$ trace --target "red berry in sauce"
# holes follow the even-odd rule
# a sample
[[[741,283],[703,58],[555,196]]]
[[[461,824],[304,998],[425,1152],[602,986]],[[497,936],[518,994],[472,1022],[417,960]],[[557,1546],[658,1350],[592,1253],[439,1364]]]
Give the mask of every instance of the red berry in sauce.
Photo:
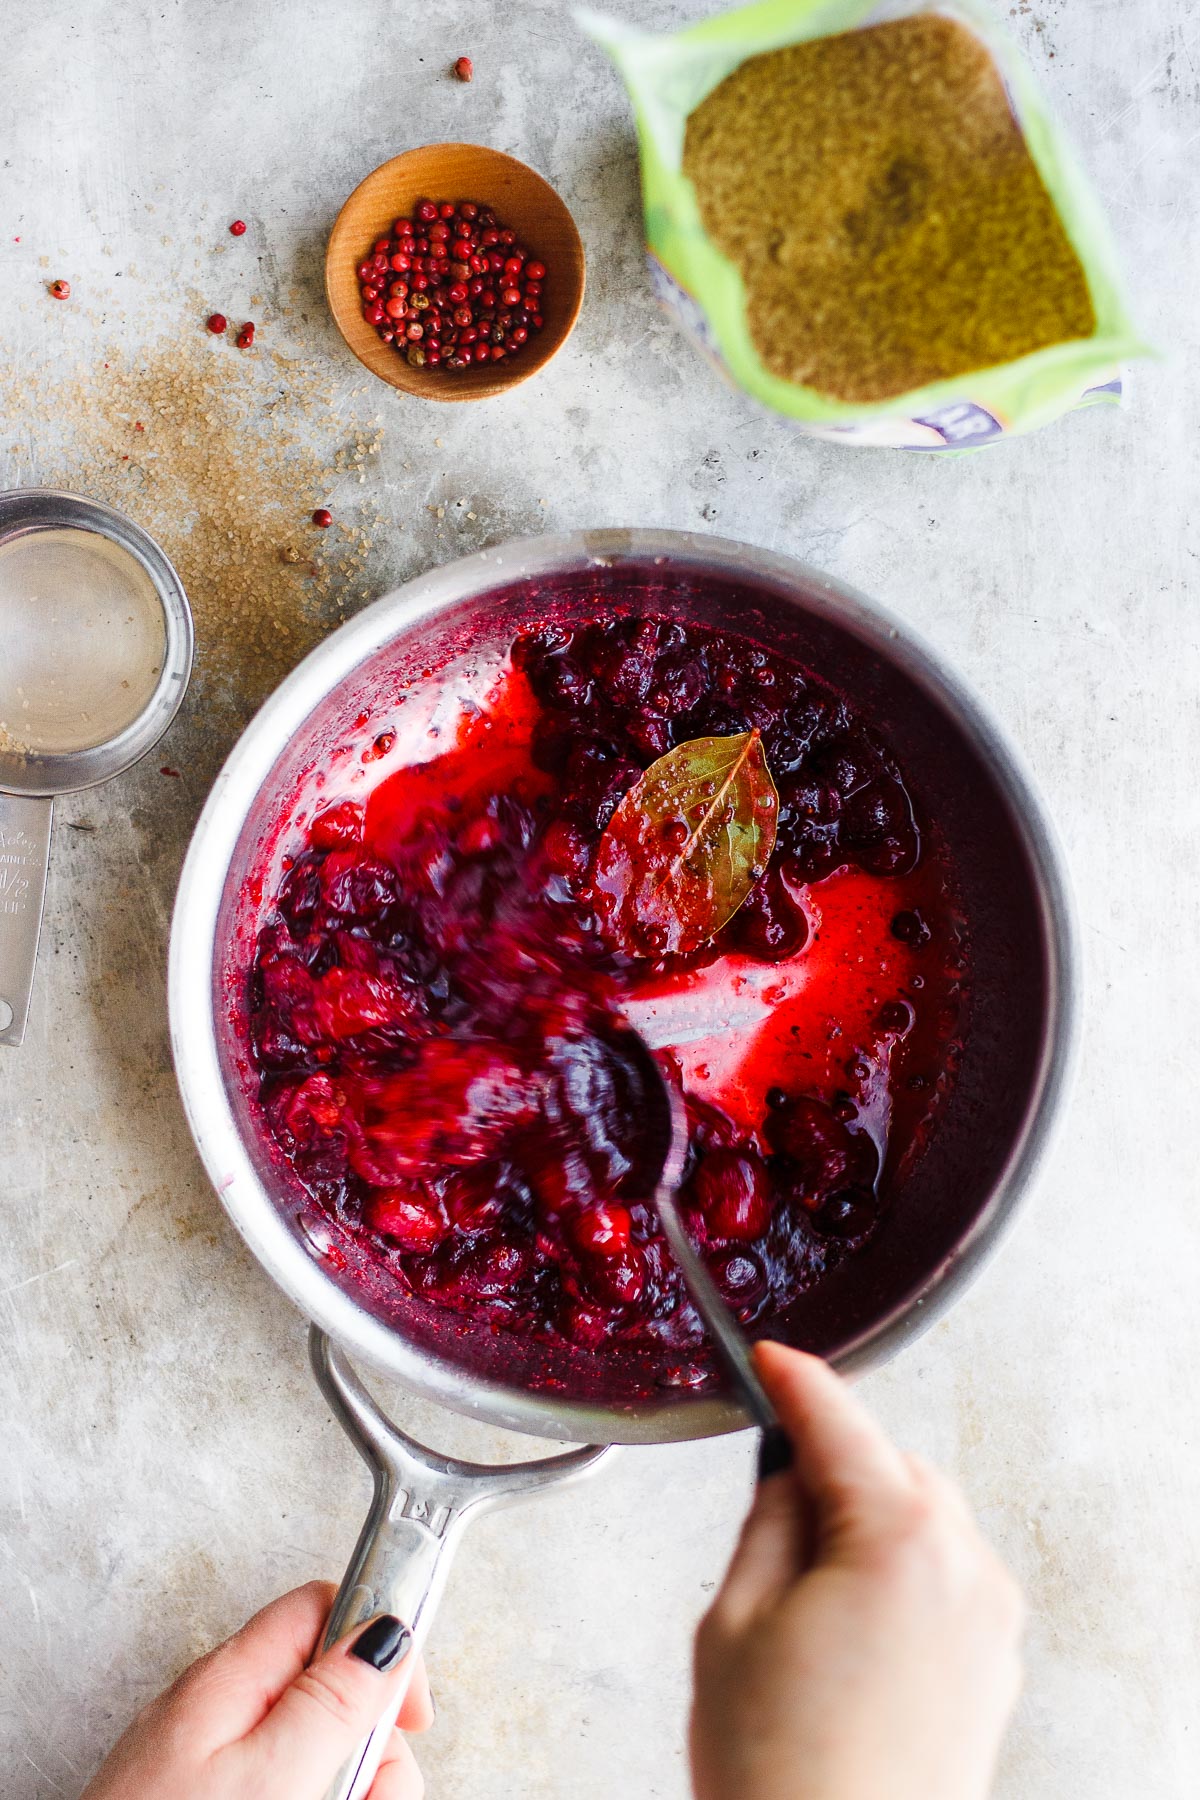
[[[768,1288],[768,1277],[761,1257],[753,1250],[741,1245],[720,1249],[709,1257],[709,1268],[723,1297],[743,1322],[749,1322],[756,1314]]]
[[[225,333],[227,326],[226,316],[218,312],[209,316],[206,327],[211,334],[218,335]]]
[[[605,1255],[592,1260],[586,1269],[585,1283],[596,1298],[611,1305],[622,1308],[634,1306],[641,1298],[646,1285],[646,1271],[644,1258],[637,1248],[631,1246],[611,1256]]]
[[[229,228],[230,234],[239,237],[245,234],[247,227],[245,221],[238,219],[230,224]]]
[[[256,328],[253,322],[247,320],[238,333],[235,341],[238,348],[246,349],[252,346],[254,342]]]
[[[312,521],[313,525],[323,529],[332,526],[332,513],[326,508],[317,508],[312,515]]]
[[[770,1180],[765,1164],[754,1152],[717,1149],[701,1161],[692,1183],[695,1202],[704,1215],[709,1236],[716,1239],[754,1240],[761,1236],[770,1220],[773,1209]]]
[[[326,809],[314,817],[310,830],[310,838],[314,847],[324,851],[347,848],[362,842],[364,818],[363,808],[355,802],[346,801]],[[327,517],[322,523],[331,523],[331,518]]]
[[[473,78],[473,62],[468,56],[459,56],[453,66],[453,72],[458,79],[463,82],[470,82]]]
[[[602,1257],[612,1257],[621,1254],[628,1246],[632,1222],[630,1213],[625,1207],[611,1204],[597,1204],[586,1209],[578,1215],[574,1223],[572,1234],[577,1245],[583,1252]]]
[[[825,1199],[816,1209],[814,1219],[818,1232],[839,1239],[861,1239],[869,1234],[876,1223],[878,1210],[873,1193],[869,1189],[849,1188],[837,1192]]]
[[[371,1229],[391,1239],[404,1251],[429,1252],[444,1234],[446,1227],[435,1208],[419,1186],[414,1183],[412,1187],[393,1187],[376,1190],[364,1209],[364,1219]]]
[[[932,935],[920,912],[914,909],[898,912],[893,918],[891,924],[892,935],[902,942],[919,948],[928,943]]]

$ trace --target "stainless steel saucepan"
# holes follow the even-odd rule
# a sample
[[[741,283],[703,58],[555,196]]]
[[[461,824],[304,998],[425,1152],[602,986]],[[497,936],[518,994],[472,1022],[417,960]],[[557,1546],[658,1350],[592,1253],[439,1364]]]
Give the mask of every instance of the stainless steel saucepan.
[[[347,1360],[352,1352],[418,1394],[494,1425],[587,1446],[697,1438],[743,1428],[747,1417],[719,1386],[674,1386],[669,1369],[648,1383],[644,1360],[525,1344],[398,1291],[309,1198],[263,1128],[247,1037],[247,989],[254,939],[282,860],[316,801],[364,779],[358,719],[369,714],[372,732],[450,696],[537,613],[590,618],[599,607],[643,608],[741,632],[794,657],[849,694],[883,730],[954,851],[970,926],[973,979],[971,1024],[954,1090],[929,1147],[901,1181],[875,1238],[776,1321],[772,1329],[852,1370],[878,1363],[916,1336],[956,1298],[1000,1236],[1038,1164],[1064,1090],[1076,1015],[1076,958],[1061,859],[1044,811],[1008,742],[937,655],[874,603],[796,561],[726,540],[670,532],[609,530],[512,544],[435,570],[378,601],[314,650],[260,711],[224,766],[197,827],[180,885],[171,942],[170,1015],[177,1076],[198,1147],[227,1211],[266,1270],[314,1323],[314,1368],[328,1400],[375,1472],[375,1498],[330,1623],[334,1637],[381,1609],[404,1615],[422,1642],[453,1546],[473,1511],[592,1467],[603,1451],[593,1448],[514,1468],[480,1471],[416,1446],[379,1412]],[[382,1739],[378,1733],[332,1790],[339,1800],[366,1791]]]

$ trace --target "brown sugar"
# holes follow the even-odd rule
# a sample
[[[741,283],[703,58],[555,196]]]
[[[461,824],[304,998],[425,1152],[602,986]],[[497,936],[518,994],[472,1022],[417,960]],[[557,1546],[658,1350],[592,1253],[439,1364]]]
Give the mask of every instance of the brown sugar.
[[[687,121],[683,167],[695,188],[705,231],[743,273],[750,335],[770,372],[847,403],[879,401],[937,380],[1008,362],[1048,345],[1089,336],[1096,324],[1086,278],[1012,112],[1000,73],[986,46],[965,27],[941,15],[920,14],[771,52],[745,62],[707,97]]]

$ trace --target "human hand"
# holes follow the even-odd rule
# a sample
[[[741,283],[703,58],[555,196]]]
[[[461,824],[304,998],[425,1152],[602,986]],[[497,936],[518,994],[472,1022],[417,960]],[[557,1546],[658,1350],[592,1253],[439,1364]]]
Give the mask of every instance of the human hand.
[[[724,1582],[698,1633],[691,1749],[698,1800],[986,1800],[1004,1728],[1019,1693],[1023,1602],[1017,1585],[982,1538],[959,1491],[940,1473],[894,1447],[839,1378],[819,1359],[764,1342],[756,1350],[757,1369],[793,1446],[795,1467],[762,1481]]]
[[[311,1661],[324,1630],[335,1592],[331,1585],[315,1581],[274,1601],[225,1643],[192,1665],[132,1723],[80,1800],[269,1800],[321,1800],[341,1765],[382,1716],[390,1698],[412,1676],[397,1722],[408,1733],[426,1730],[435,1714],[422,1662],[406,1655],[407,1632],[397,1621],[385,1617]],[[370,1792],[370,1800],[420,1800],[425,1786],[405,1737],[395,1729]]]

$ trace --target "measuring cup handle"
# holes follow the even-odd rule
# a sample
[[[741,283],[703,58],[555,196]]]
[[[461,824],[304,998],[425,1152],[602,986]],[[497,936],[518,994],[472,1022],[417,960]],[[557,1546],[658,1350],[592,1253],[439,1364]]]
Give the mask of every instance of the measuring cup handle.
[[[25,1035],[45,898],[53,808],[52,799],[0,793],[0,1046],[20,1046]]]

